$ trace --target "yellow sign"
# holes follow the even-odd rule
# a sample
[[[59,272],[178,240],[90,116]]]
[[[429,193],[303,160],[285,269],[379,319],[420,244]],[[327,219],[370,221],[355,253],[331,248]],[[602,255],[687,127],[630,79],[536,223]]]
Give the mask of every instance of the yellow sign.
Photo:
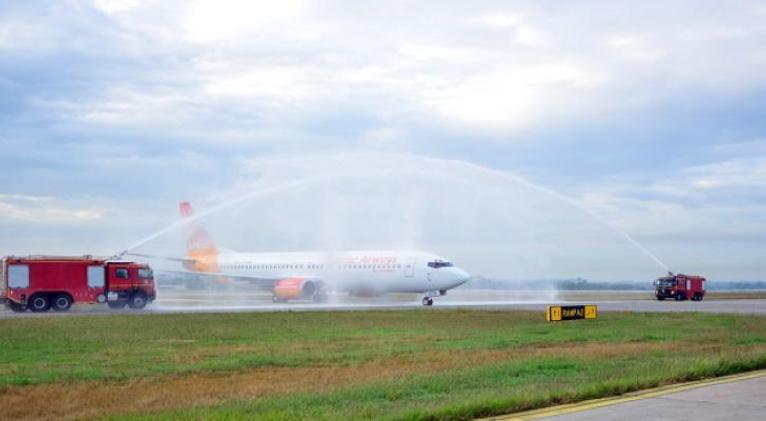
[[[597,317],[597,306],[595,305],[586,305],[585,308],[585,319],[596,319]]]
[[[552,321],[573,320],[580,319],[597,319],[597,305],[577,305],[575,306],[546,306],[546,321]]]
[[[561,307],[557,306],[547,306],[546,313],[546,320],[549,321],[560,321],[561,319]]]

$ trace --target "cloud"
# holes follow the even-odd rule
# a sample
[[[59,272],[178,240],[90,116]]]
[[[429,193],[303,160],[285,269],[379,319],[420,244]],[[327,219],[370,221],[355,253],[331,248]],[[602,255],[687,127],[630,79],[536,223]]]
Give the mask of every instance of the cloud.
[[[131,9],[135,8],[141,4],[143,0],[93,0],[93,5],[98,9],[103,11],[108,14],[114,14],[131,10]]]
[[[34,44],[45,38],[47,34],[42,26],[38,24],[15,21],[6,21],[0,23],[0,51],[7,50],[23,50],[26,46]]]
[[[755,199],[762,199],[766,193],[766,140],[761,140],[720,144],[706,149],[712,154],[712,162],[698,165],[691,165],[681,169],[675,177],[658,184],[659,188],[667,188],[670,192],[685,191],[691,196],[697,195],[706,200],[717,200],[723,202],[731,203],[733,195],[740,200]]]
[[[107,211],[101,208],[73,207],[63,205],[53,198],[47,197],[24,195],[0,194],[0,218],[7,218],[13,220],[43,224],[63,224],[86,223],[102,219]]]
[[[128,0],[90,2],[101,15],[88,17],[87,8],[52,7],[38,20],[40,28],[59,28],[56,32],[5,41],[25,49],[42,43],[74,51],[95,61],[72,70],[58,83],[59,89],[84,83],[83,73],[92,89],[78,89],[74,93],[45,90],[33,93],[39,102],[68,103],[78,111],[59,115],[98,124],[189,124],[181,116],[188,112],[197,125],[216,125],[220,108],[228,108],[238,114],[295,116],[287,125],[333,109],[350,107],[388,118],[430,120],[436,125],[456,121],[459,125],[505,135],[543,128],[550,119],[593,119],[606,121],[627,106],[643,108],[702,86],[721,91],[735,85],[741,90],[764,83],[760,72],[753,71],[766,61],[766,55],[752,54],[765,28],[734,9],[715,17],[714,31],[707,22],[714,17],[700,13],[672,26],[654,19],[659,10],[636,15],[604,11],[591,17],[597,24],[584,26],[578,10],[565,8],[555,13],[541,6],[520,5],[512,10],[492,10],[492,3],[466,13],[454,4],[438,4],[437,23],[428,22],[427,14],[399,15],[394,20],[374,19],[383,12],[372,6],[347,11],[337,5],[319,9],[299,1],[274,2],[226,1],[165,2]],[[24,26],[32,10],[17,7],[8,24]],[[246,132],[250,128],[231,120],[227,129]],[[108,67],[103,76],[96,71],[104,65]],[[634,24],[643,21],[651,22],[650,27]]]
[[[713,145],[706,149],[714,156],[727,158],[736,157],[750,157],[757,156],[766,157],[766,139],[758,139],[749,141],[719,144]]]
[[[54,200],[52,197],[44,196],[21,195],[17,194],[0,194],[0,200],[10,201],[33,202],[50,202]]]
[[[519,15],[510,13],[496,13],[484,15],[478,18],[478,20],[489,25],[504,28],[515,27],[521,23],[522,19]]]
[[[479,62],[490,59],[497,59],[501,58],[501,52],[489,50],[483,51],[478,48],[473,48],[469,49],[443,45],[433,44],[408,44],[401,47],[396,51],[407,59],[411,59],[452,63],[471,62]]]
[[[191,6],[184,20],[184,29],[192,41],[208,43],[256,34],[260,27],[294,17],[305,7],[301,0],[285,0],[277,2],[269,1],[235,0],[196,0]]]
[[[628,3],[560,5],[490,1],[480,3],[436,2],[364,4],[288,2],[144,0],[45,1],[5,2],[0,8],[0,148],[0,174],[17,188],[12,192],[37,197],[36,202],[6,195],[0,199],[10,224],[39,219],[63,225],[85,220],[106,222],[116,211],[130,227],[160,226],[179,198],[214,196],[235,181],[239,165],[253,157],[268,160],[365,151],[413,153],[517,172],[576,196],[614,222],[650,242],[685,237],[714,250],[717,238],[750,240],[763,230],[760,208],[764,202],[764,127],[762,111],[766,105],[766,28],[763,6],[756,1],[725,8],[683,1],[637,8]],[[130,232],[100,237],[116,242],[132,240]]]
[[[641,38],[630,36],[621,36],[613,39],[608,43],[615,51],[618,56],[629,61],[644,61],[653,62],[663,58],[667,55],[666,51],[660,48],[647,46]]]
[[[508,129],[538,124],[543,117],[556,113],[574,114],[587,111],[589,107],[584,107],[577,110],[567,110],[569,103],[574,97],[575,92],[595,89],[604,82],[598,72],[580,65],[566,62],[560,62],[543,65],[526,67],[517,66],[491,73],[484,72],[437,88],[422,91],[427,102],[446,117],[480,125],[498,126]]]
[[[685,171],[690,177],[690,187],[705,190],[730,189],[747,189],[766,192],[766,156],[754,158],[731,159],[721,162],[687,168]]]
[[[194,102],[189,98],[177,93],[152,92],[116,87],[107,92],[97,100],[76,102],[63,100],[33,99],[33,103],[42,109],[48,110],[64,119],[78,121],[84,124],[93,124],[119,126],[124,125],[140,125],[175,124],[191,118],[190,114],[195,106]]]
[[[538,47],[549,45],[549,40],[544,31],[540,28],[529,23],[529,19],[526,19],[519,14],[498,12],[481,16],[473,20],[501,30],[511,30],[513,33],[513,39],[517,44],[527,47]]]
[[[584,192],[579,197],[588,207],[614,221],[620,226],[646,240],[675,241],[679,243],[697,247],[711,242],[750,241],[766,241],[766,220],[760,217],[766,210],[766,155],[743,158],[725,158],[715,162],[678,168],[660,178],[635,174],[631,177],[617,178],[583,188]],[[718,151],[730,152],[730,148],[713,148]],[[754,143],[749,142],[745,144],[757,149]]]

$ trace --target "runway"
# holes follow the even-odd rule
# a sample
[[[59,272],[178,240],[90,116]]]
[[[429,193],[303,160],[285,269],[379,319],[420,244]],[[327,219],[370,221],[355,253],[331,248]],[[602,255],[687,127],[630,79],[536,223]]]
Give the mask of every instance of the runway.
[[[492,418],[494,420],[520,421],[525,420],[580,421],[590,420],[621,421],[628,419],[657,420],[710,420],[735,419],[739,421],[751,421],[762,420],[766,409],[766,370],[744,374],[671,386],[614,397],[576,403]]]
[[[554,292],[536,291],[496,291],[476,290],[450,291],[449,295],[436,298],[434,307],[424,308],[417,294],[396,294],[375,298],[357,298],[344,295],[332,296],[329,303],[319,304],[305,300],[276,304],[272,302],[268,293],[244,291],[211,291],[161,290],[156,301],[143,310],[111,310],[101,305],[76,305],[68,313],[14,313],[4,307],[0,311],[0,318],[103,314],[146,314],[169,313],[224,312],[321,311],[402,310],[426,310],[444,308],[480,309],[485,310],[530,310],[543,312],[548,304],[597,304],[600,312],[620,311],[643,312],[695,312],[766,315],[766,299],[707,299],[700,302],[685,301],[681,302],[651,300],[646,294],[604,293],[567,294],[567,299],[563,299]],[[621,299],[609,299],[610,295]]]

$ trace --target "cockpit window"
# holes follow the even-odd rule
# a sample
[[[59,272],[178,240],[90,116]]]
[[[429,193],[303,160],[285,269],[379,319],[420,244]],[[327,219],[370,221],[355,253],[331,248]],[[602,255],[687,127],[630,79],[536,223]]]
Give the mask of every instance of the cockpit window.
[[[453,265],[451,262],[439,260],[438,260],[427,263],[429,264],[427,265],[432,268],[438,269],[444,267],[452,267]]]
[[[139,268],[138,270],[138,274],[139,278],[145,279],[149,279],[153,277],[152,269],[148,268]]]

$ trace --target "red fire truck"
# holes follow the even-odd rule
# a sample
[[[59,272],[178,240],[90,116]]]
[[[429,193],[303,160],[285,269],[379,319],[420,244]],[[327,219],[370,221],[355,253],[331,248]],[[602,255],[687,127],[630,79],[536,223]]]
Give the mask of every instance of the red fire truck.
[[[56,311],[67,311],[73,303],[107,303],[110,308],[117,309],[128,306],[134,309],[140,309],[155,299],[156,293],[152,270],[148,265],[125,261],[112,261],[105,258],[97,258],[90,256],[67,257],[59,256],[28,256],[24,257],[8,256],[3,258],[0,267],[0,296],[13,311],[24,312],[27,308],[34,312],[42,312],[52,309]]]
[[[675,275],[671,273],[667,276],[658,278],[655,282],[655,295],[658,300],[663,300],[667,298],[674,299],[678,301],[689,299],[695,301],[701,301],[706,293],[705,288],[705,278],[700,276],[680,274]]]

